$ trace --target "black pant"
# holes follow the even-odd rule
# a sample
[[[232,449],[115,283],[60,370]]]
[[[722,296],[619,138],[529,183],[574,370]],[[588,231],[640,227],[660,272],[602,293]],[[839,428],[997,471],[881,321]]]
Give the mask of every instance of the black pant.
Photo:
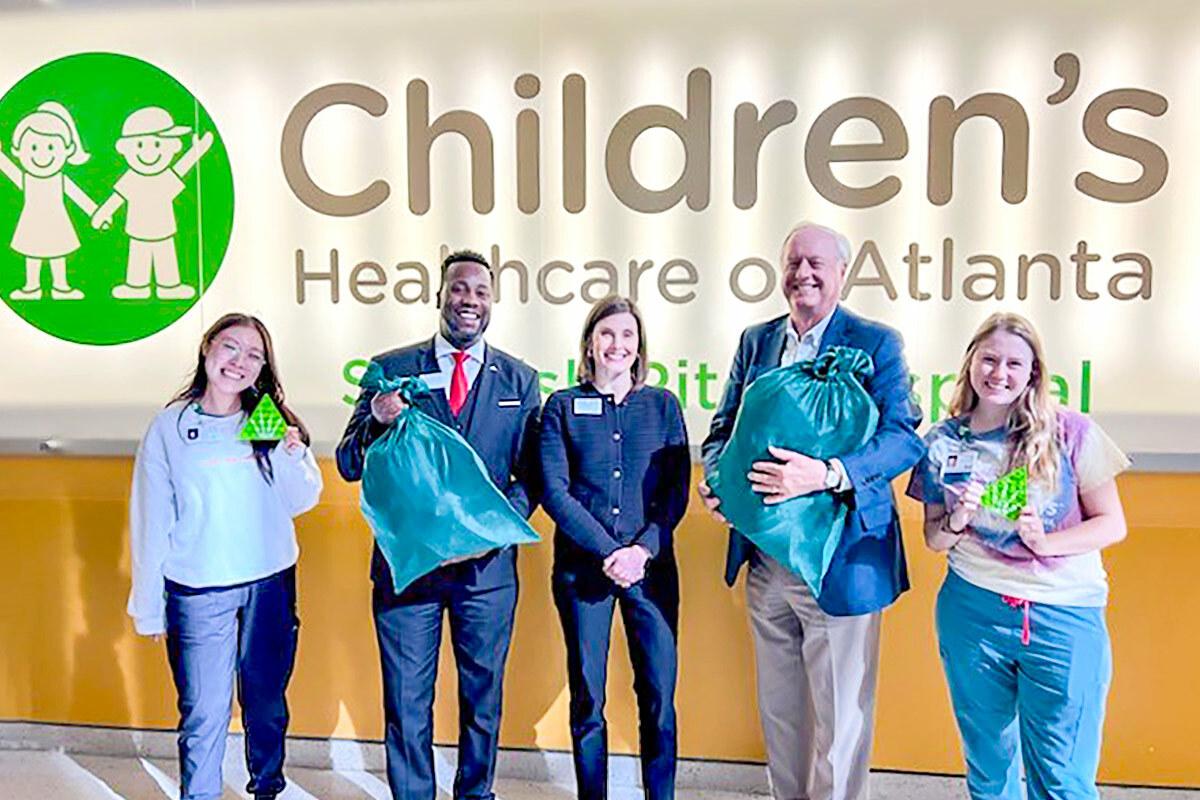
[[[377,581],[373,598],[374,616],[383,672],[388,780],[394,800],[434,800],[437,794],[433,760],[433,702],[443,615],[449,612],[450,632],[458,670],[460,721],[458,769],[453,787],[456,800],[491,800],[498,747],[503,674],[511,638],[517,595],[514,551],[510,548],[464,562],[442,567],[410,585],[398,596],[388,584]]]
[[[570,721],[579,800],[603,800],[607,795],[607,730],[604,716],[608,656],[614,608],[618,603],[629,642],[639,714],[639,731],[643,785],[649,800],[669,800],[674,797],[677,743],[674,697],[677,668],[678,577],[673,561],[652,563],[644,580],[626,590],[618,587],[596,567],[589,570],[556,570],[553,582],[554,596],[566,640],[570,695]]]

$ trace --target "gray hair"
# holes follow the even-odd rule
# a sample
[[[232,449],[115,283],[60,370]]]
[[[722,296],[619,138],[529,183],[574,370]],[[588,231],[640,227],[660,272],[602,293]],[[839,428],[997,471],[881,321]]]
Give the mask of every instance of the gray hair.
[[[852,249],[849,239],[841,233],[829,227],[808,221],[801,221],[791,228],[782,242],[780,254],[780,265],[786,264],[788,246],[791,239],[804,230],[816,230],[831,236],[835,241],[839,255],[844,266],[849,266],[852,254]]]

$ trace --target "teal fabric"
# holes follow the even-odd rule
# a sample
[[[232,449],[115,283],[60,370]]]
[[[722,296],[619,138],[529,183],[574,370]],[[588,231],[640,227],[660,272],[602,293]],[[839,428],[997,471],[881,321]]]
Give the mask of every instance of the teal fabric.
[[[768,446],[793,450],[824,461],[860,449],[877,429],[879,411],[861,383],[874,372],[870,356],[857,348],[831,347],[816,358],[769,371],[758,378],[745,390],[729,441],[708,478],[709,486],[721,501],[720,511],[735,529],[770,556],[803,579],[817,597],[851,510],[845,498],[823,490],[774,505],[766,505],[761,494],[754,492],[747,477],[754,462],[775,460],[769,453]]]
[[[365,458],[360,502],[362,511],[390,568],[396,593],[448,560],[477,556],[499,547],[537,542],[540,538],[489,478],[486,468],[471,446],[457,433],[412,405],[414,398],[431,391],[421,378],[412,377],[388,379],[376,363],[370,364],[361,387],[378,392],[399,391],[409,405],[385,433],[369,446]]]

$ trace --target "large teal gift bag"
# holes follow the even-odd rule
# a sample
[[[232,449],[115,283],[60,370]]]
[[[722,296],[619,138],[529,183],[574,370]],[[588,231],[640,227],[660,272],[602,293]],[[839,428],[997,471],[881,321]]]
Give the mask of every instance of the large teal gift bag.
[[[381,392],[398,390],[409,405],[390,428],[368,448],[365,458],[360,503],[379,547],[391,569],[396,593],[446,561],[476,556],[502,546],[536,542],[540,538],[491,480],[482,461],[466,441],[456,432],[413,406],[415,398],[431,391],[420,378],[388,379],[374,361],[368,368],[361,386]]]
[[[748,476],[755,461],[775,461],[767,447],[777,446],[823,460],[856,451],[872,436],[878,423],[878,409],[861,383],[875,371],[870,356],[857,348],[833,347],[816,358],[773,370],[759,377],[745,390],[730,438],[706,481],[720,500],[720,510],[733,527],[771,557],[803,578],[816,597],[851,511],[845,499],[831,492],[821,491],[773,505],[765,505],[762,495],[753,491]]]

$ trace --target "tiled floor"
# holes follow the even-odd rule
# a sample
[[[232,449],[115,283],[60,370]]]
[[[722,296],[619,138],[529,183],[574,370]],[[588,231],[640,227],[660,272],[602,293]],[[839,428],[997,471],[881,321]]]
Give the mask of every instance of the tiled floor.
[[[178,798],[177,767],[173,761],[74,755],[57,752],[8,750],[0,752],[0,798],[7,800],[158,800]],[[374,772],[347,770],[335,771],[298,768],[288,770],[290,786],[279,800],[391,800],[383,776]],[[961,779],[883,773],[873,777],[873,800],[964,800],[966,796]],[[496,785],[498,800],[567,800],[575,796],[570,786],[501,779]],[[1200,791],[1103,788],[1103,800],[1200,800]],[[229,753],[226,762],[226,788],[222,800],[235,800],[248,796],[240,790],[246,780],[239,753]],[[763,800],[763,796],[680,789],[679,797],[697,800]],[[610,791],[610,800],[641,800],[641,792],[634,788],[620,788]]]

